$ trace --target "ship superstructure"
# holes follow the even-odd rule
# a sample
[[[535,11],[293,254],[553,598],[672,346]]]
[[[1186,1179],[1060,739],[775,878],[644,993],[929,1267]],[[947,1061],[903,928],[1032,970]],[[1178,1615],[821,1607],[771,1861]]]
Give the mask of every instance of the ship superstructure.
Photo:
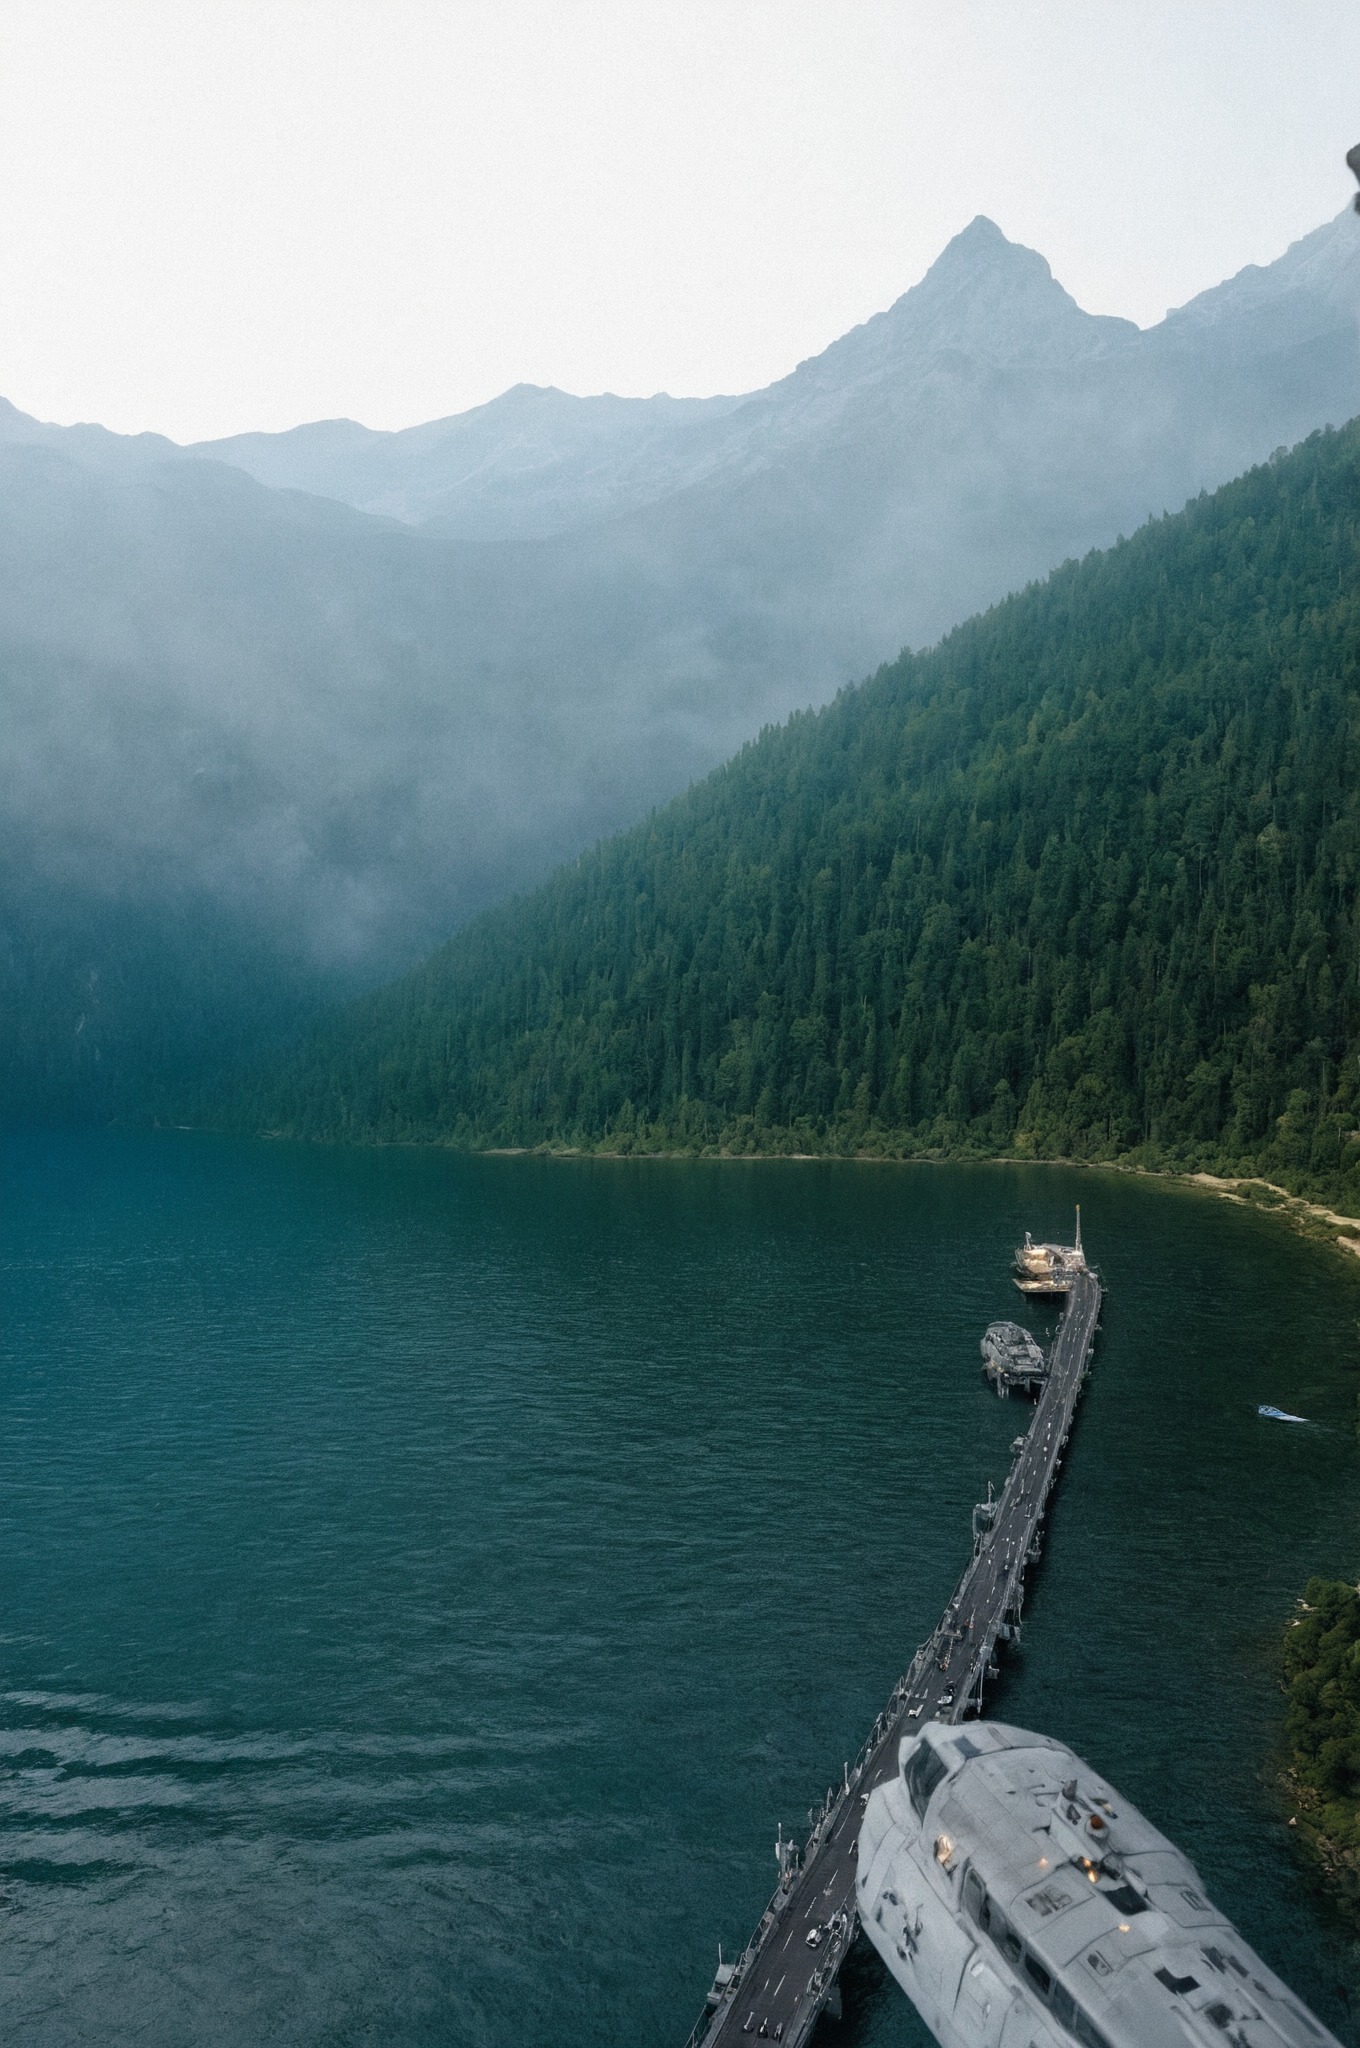
[[[989,1325],[982,1338],[980,1347],[986,1376],[1003,1399],[1013,1390],[1037,1394],[1046,1379],[1048,1368],[1042,1349],[1030,1333],[1013,1321],[1003,1320]]]
[[[870,1794],[860,1831],[856,1891],[861,1924],[942,2048],[1241,2048],[1339,2048],[1333,2037],[1253,1952],[1206,1896],[1194,1865],[1126,1800],[1062,1744],[998,1722],[974,1721],[962,1726],[932,1722],[901,1743],[898,1772]]]
[[[1014,1258],[1015,1285],[1024,1293],[1037,1296],[1065,1294],[1069,1291],[1076,1276],[1088,1270],[1081,1242],[1081,1212],[1077,1205],[1075,1241],[1071,1246],[1051,1242],[1035,1243],[1028,1231]]]

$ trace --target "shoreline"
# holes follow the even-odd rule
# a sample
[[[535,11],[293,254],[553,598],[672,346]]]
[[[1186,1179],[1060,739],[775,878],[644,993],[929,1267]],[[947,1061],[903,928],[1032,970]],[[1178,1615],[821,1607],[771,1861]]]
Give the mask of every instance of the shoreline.
[[[1360,1642],[1360,1595],[1349,1581],[1314,1577],[1308,1582],[1284,1628],[1281,1648],[1282,1688],[1286,1701],[1279,1786],[1294,1842],[1315,1883],[1346,1922],[1353,1940],[1360,1929],[1360,1801],[1347,1760],[1360,1730],[1360,1710],[1354,1661]]]
[[[968,1156],[935,1153],[905,1154],[880,1151],[740,1151],[718,1147],[703,1150],[552,1144],[509,1146],[466,1146],[439,1139],[299,1139],[278,1129],[256,1133],[257,1140],[304,1144],[352,1144],[380,1149],[451,1150],[487,1158],[516,1158],[679,1161],[712,1160],[735,1163],[846,1163],[883,1166],[990,1165],[1058,1166],[1080,1171],[1118,1173],[1174,1184],[1275,1217],[1298,1234],[1360,1260],[1360,1220],[1298,1195],[1259,1175],[1218,1175],[1199,1170],[1149,1166],[1130,1161],[1079,1159],[1003,1153]],[[176,1124],[177,1131],[195,1128]]]
[[[1118,1173],[1181,1185],[1279,1219],[1298,1234],[1360,1259],[1360,1220],[1298,1195],[1258,1175],[1224,1176],[1201,1171],[1153,1167],[1118,1161],[1095,1161],[1013,1154],[960,1158],[941,1155],[894,1156],[876,1152],[741,1152],[725,1150],[697,1153],[675,1149],[650,1151],[548,1145],[477,1148],[481,1156],[624,1160],[691,1160],[702,1158],[741,1163],[760,1163],[773,1160],[801,1163],[832,1162],[894,1166],[909,1165],[998,1165],[1059,1166],[1081,1171]],[[413,1150],[440,1142],[411,1140]]]
[[[1325,1206],[1292,1194],[1287,1190],[1258,1176],[1225,1177],[1198,1172],[1166,1175],[1233,1203],[1278,1216],[1299,1234],[1329,1244],[1360,1259],[1360,1219],[1349,1218]],[[1242,1190],[1261,1190],[1260,1195]]]

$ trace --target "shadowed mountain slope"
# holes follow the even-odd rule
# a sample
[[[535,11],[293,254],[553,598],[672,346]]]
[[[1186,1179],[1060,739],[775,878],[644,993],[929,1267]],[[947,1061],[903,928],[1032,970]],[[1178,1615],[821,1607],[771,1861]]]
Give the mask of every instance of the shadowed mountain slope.
[[[1360,424],[1322,436],[958,629],[931,653],[903,658],[820,713],[795,716],[642,826],[585,854],[533,895],[485,915],[427,964],[316,1035],[248,1104],[247,1122],[304,1136],[770,1150],[987,1150],[1160,1158],[1260,1169],[1360,1201],[1360,928]]]

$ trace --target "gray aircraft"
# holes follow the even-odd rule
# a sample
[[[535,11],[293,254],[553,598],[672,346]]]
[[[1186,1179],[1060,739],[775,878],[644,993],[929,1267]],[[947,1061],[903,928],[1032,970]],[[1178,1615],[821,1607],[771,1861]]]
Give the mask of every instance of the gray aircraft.
[[[957,1727],[933,1722],[902,1742],[898,1772],[869,1796],[858,1841],[857,1899],[862,1927],[943,2048],[1277,2048],[1340,2048],[1208,1900],[1192,1863],[1126,1800],[1060,1742],[996,1722],[980,1721]]]

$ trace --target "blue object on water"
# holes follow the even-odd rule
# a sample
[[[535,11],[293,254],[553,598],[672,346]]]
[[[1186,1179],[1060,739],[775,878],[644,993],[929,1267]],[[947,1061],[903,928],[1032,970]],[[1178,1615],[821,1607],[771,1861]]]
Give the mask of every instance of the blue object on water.
[[[1257,1414],[1263,1417],[1284,1422],[1299,1423],[1306,1422],[1307,1418],[1288,1413],[1268,1404],[1263,1404],[1258,1407]]]

